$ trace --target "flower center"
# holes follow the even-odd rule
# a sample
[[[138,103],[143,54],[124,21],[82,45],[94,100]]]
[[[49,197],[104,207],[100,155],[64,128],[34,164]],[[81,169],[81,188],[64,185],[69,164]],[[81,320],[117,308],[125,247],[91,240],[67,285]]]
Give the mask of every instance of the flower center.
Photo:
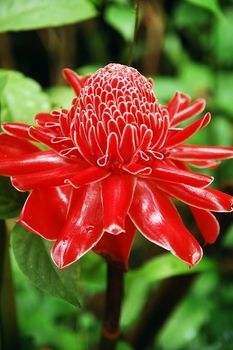
[[[155,158],[162,159],[163,155],[160,151],[164,144],[168,132],[169,122],[167,110],[159,105],[154,94],[152,81],[145,78],[135,69],[118,64],[110,64],[104,68],[99,70],[89,78],[81,91],[80,95],[73,107],[73,113],[74,117],[71,124],[71,136],[74,143],[83,157],[90,163],[103,167],[121,167],[125,164],[138,163],[145,164]]]

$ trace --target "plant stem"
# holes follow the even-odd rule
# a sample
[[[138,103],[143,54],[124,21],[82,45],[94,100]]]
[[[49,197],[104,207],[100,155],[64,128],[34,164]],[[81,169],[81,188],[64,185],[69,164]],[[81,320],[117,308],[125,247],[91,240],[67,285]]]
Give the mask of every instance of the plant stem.
[[[107,285],[105,307],[104,323],[103,325],[102,336],[99,349],[102,350],[112,350],[116,349],[117,342],[119,338],[120,333],[119,324],[120,319],[121,307],[124,291],[124,272],[122,268],[108,261],[107,266]]]
[[[13,281],[11,273],[11,269],[9,251],[9,242],[6,227],[4,220],[0,220],[0,348],[4,350],[20,349],[19,333],[17,326],[16,307],[15,302]]]
[[[133,38],[131,43],[129,52],[128,65],[131,66],[133,61],[133,57],[134,49],[136,42],[138,28],[139,22],[139,16],[140,0],[135,0],[135,16],[134,29]]]

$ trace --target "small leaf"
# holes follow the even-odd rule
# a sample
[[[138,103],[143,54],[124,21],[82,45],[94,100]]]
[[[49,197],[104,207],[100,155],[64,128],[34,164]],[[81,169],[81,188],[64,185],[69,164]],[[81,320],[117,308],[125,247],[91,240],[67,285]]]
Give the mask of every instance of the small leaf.
[[[134,28],[135,15],[133,9],[130,7],[121,6],[117,5],[113,5],[108,7],[105,13],[105,19],[108,24],[109,24],[121,34],[126,41],[128,41],[132,40]]]
[[[30,78],[26,77],[22,74],[18,72],[5,70],[0,70],[0,79],[7,75],[8,79],[4,88],[2,96],[2,121],[32,122],[34,115],[40,112],[50,110],[50,103],[48,98],[42,90],[40,86],[37,82]]]
[[[48,0],[5,0],[0,2],[0,32],[13,31],[37,29],[37,28],[52,27],[75,23],[94,17],[97,13],[93,5],[87,0]]]
[[[20,225],[16,225],[13,230],[12,235],[12,244],[14,255],[19,266],[22,271],[37,287],[54,296],[59,297],[76,306],[79,305],[78,297],[79,265],[75,263],[63,270],[59,270],[52,261],[50,255],[50,250],[53,243],[46,241],[37,235],[30,233]]]
[[[10,182],[9,178],[0,176],[0,219],[5,219],[14,218],[18,216],[25,200],[26,200],[27,194],[22,192],[20,192],[14,189]]]
[[[221,10],[217,1],[217,0],[185,0],[193,4],[201,7],[211,11],[212,12],[218,17],[221,18],[223,18],[223,14]]]

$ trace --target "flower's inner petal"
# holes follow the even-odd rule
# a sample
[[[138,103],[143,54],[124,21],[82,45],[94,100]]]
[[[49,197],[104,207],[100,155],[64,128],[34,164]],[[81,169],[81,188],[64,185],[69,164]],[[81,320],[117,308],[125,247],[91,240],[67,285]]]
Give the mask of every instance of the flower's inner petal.
[[[64,225],[56,242],[52,250],[52,257],[56,265],[60,268],[64,268],[80,258],[84,254],[95,246],[101,238],[103,234],[103,215],[100,185],[98,184],[91,184],[78,189],[74,189],[70,203],[69,211]]]
[[[55,240],[60,232],[61,227],[64,225],[66,217],[68,205],[69,205],[69,199],[71,191],[71,186],[65,186],[61,187],[53,187],[42,189],[37,189],[33,190],[27,199],[21,212],[18,222],[30,231],[39,235],[46,239],[51,240]]]
[[[125,232],[125,219],[130,206],[132,201],[134,190],[136,180],[134,176],[125,174],[119,175],[112,175],[105,179],[102,183],[102,196],[103,200],[104,220],[104,230],[112,234],[117,234]]]
[[[133,201],[129,213],[131,219],[144,236],[151,241],[170,251],[191,266],[192,266],[198,263],[202,256],[202,250],[195,238],[189,232],[184,225],[177,211],[168,198],[158,190],[156,189],[155,185],[151,182],[143,180],[138,180],[135,190],[134,200]]]

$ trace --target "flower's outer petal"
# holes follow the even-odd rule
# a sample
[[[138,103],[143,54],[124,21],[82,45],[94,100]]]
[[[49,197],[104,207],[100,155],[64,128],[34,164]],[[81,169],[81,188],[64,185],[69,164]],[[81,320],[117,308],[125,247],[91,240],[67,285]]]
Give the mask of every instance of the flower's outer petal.
[[[106,232],[105,232],[103,236],[97,244],[93,249],[94,252],[103,256],[108,259],[114,261],[122,266],[126,271],[128,268],[128,261],[130,252],[136,233],[136,229],[134,225],[127,215],[125,223],[125,233],[118,235],[112,235]]]
[[[29,153],[39,152],[39,148],[27,141],[20,138],[3,133],[1,133],[0,136],[0,158],[2,159],[6,159],[10,157],[13,157]]]
[[[178,92],[176,92],[176,93],[172,99],[171,99],[166,107],[169,113],[169,116],[171,120],[178,111],[180,105],[181,99],[181,94]]]
[[[64,158],[60,157],[58,154],[53,151],[42,151],[30,154],[25,154],[15,157],[0,160],[0,175],[7,175],[11,176],[12,175],[32,173],[39,171],[52,169],[73,164]]]
[[[155,243],[170,251],[191,266],[192,266],[198,263],[202,256],[202,249],[194,237],[190,233],[184,225],[177,211],[168,198],[155,187],[155,184],[149,181],[142,180],[138,180],[136,185],[134,197],[129,213],[131,219],[135,225],[142,233],[146,238]]]
[[[199,160],[215,160],[228,159],[233,157],[233,147],[210,146],[189,145],[182,145],[178,147],[176,147],[170,151],[169,158],[178,159],[186,161]]]
[[[179,110],[174,117],[172,121],[172,125],[170,126],[174,126],[184,121],[197,115],[203,111],[206,105],[205,100],[200,98],[190,104],[190,105],[180,109]]]
[[[81,90],[86,80],[89,76],[90,75],[88,75],[84,77],[80,77],[73,71],[67,68],[63,69],[63,74],[65,78],[70,85],[73,89],[75,92],[78,97],[79,95]]]
[[[44,127],[49,124],[52,125],[58,125],[59,127],[59,119],[58,115],[53,115],[49,113],[47,113],[41,112],[43,113],[39,113],[35,116],[35,120],[39,126]]]
[[[29,134],[28,132],[31,125],[26,124],[22,123],[3,123],[1,126],[4,131],[8,134],[13,136],[25,139],[32,141],[35,141]]]
[[[216,218],[213,214],[208,211],[193,207],[190,206],[190,208],[199,228],[201,233],[204,238],[205,242],[211,244],[215,242],[218,236],[220,231],[220,227],[218,222]]]
[[[152,179],[154,179],[158,181],[165,181],[177,183],[183,183],[196,187],[205,187],[209,185],[213,180],[213,177],[196,173],[186,170],[180,169],[176,167],[170,166],[160,161],[161,162],[154,162],[152,168],[152,173],[148,176]]]
[[[220,165],[220,161],[210,160],[202,160],[198,161],[190,161],[189,164],[190,165],[197,168],[206,168],[215,169]]]
[[[59,186],[64,185],[64,181],[70,178],[75,176],[79,171],[83,171],[84,167],[78,163],[74,165],[65,166],[38,172],[12,176],[11,180],[14,187],[20,191],[27,191],[35,188],[50,187]]]
[[[114,234],[119,234],[125,232],[125,219],[131,203],[132,201],[135,185],[136,180],[134,176],[125,174],[116,175],[114,174],[105,179],[102,183],[102,196],[103,200],[104,222],[104,230],[109,233]]]
[[[111,173],[108,169],[104,168],[96,167],[90,167],[86,169],[78,173],[78,174],[71,178],[67,180],[65,180],[65,182],[70,183],[73,187],[78,188],[82,186],[86,185],[90,183],[97,182],[104,179],[110,175]]]
[[[166,142],[164,147],[167,149],[167,148],[171,148],[181,143],[182,143],[188,139],[201,129],[208,125],[211,119],[211,117],[210,113],[206,113],[205,115],[196,121],[185,128],[179,131],[169,138]]]
[[[228,212],[232,211],[233,197],[229,195],[211,188],[198,188],[190,186],[183,184],[176,185],[169,183],[158,182],[157,185],[164,191],[173,197],[182,201],[192,206],[202,209],[218,212]]]
[[[46,239],[51,240],[55,240],[60,232],[61,228],[64,224],[67,212],[68,205],[69,203],[69,199],[72,188],[71,186],[65,186],[61,187],[57,187],[41,189],[36,189],[31,192],[26,201],[20,215],[18,222],[30,231],[39,235]]]
[[[77,260],[96,245],[102,236],[103,234],[103,214],[101,198],[101,191],[99,183],[95,183],[83,187],[79,189],[74,189],[70,203],[69,211],[64,225],[58,238],[52,250],[52,257],[56,265],[60,268],[64,268]]]

